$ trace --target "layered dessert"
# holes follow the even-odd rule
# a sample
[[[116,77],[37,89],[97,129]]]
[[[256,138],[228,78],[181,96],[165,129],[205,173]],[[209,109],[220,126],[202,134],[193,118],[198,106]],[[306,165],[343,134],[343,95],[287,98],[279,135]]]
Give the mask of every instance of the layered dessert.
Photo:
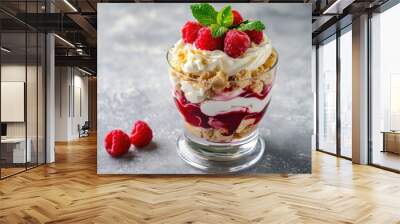
[[[266,26],[259,20],[244,20],[241,14],[229,6],[225,7],[218,12],[210,5],[206,3],[191,5],[192,13],[197,21],[189,21],[182,27],[182,38],[168,51],[168,60],[170,67],[170,77],[173,84],[173,95],[176,105],[184,119],[186,131],[192,135],[211,142],[221,143],[239,141],[254,133],[258,124],[264,115],[269,105],[278,56],[264,30]]]

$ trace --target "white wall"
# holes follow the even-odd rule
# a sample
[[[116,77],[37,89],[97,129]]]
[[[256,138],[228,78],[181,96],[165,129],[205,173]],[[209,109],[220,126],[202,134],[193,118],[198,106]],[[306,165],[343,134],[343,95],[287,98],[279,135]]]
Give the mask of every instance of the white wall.
[[[25,82],[26,69],[25,64],[23,65],[13,64],[10,64],[6,65],[2,65],[1,68],[1,81],[18,81]],[[12,123],[7,123],[7,133],[8,137],[25,137],[25,123],[23,122],[10,122]],[[33,69],[31,66],[28,66],[28,72]],[[1,108],[2,110],[6,108]]]
[[[27,71],[28,77],[28,82],[29,86],[36,86],[36,81],[30,76],[32,75],[36,76],[36,66],[29,66],[25,67],[25,65],[15,64],[6,64],[1,66],[1,82],[15,82],[13,81],[21,82],[26,82],[25,77]],[[36,130],[36,121],[37,117],[36,113],[32,113],[32,111],[36,111],[36,88],[27,88],[27,107],[31,107],[27,108],[28,128],[28,137],[31,132],[30,129],[32,126],[32,130]],[[25,137],[25,122],[7,122],[7,133],[8,137]],[[4,110],[7,108],[2,108],[0,109]]]
[[[74,110],[75,108],[75,115],[73,120],[72,121],[72,127],[77,127],[77,126],[78,124],[83,125],[85,121],[88,121],[88,77],[86,76],[82,76],[82,73],[79,72],[77,76],[76,71],[78,70],[75,70],[74,80],[75,92],[75,105]],[[72,130],[73,136],[78,136],[78,130],[77,128],[73,128]],[[78,97],[79,93],[77,92],[80,91],[80,100]],[[80,106],[79,103],[79,99],[80,101]]]
[[[68,102],[69,98],[68,94],[68,90],[70,82],[70,78],[68,75],[68,67],[56,67],[55,70],[55,114],[54,112],[55,118],[55,141],[64,141],[68,140],[68,120],[69,112],[68,110],[69,106]]]
[[[44,76],[41,65],[38,67],[30,65],[26,66],[23,64],[14,63],[12,64],[3,64],[1,67],[1,82],[24,82],[26,85],[26,108],[24,102],[22,108],[18,108],[20,113],[26,113],[27,117],[26,122],[24,119],[20,122],[5,122],[7,125],[7,137],[12,138],[24,138],[26,134],[29,141],[29,147],[32,151],[32,161],[35,162],[37,157],[40,163],[44,163],[45,137],[44,139],[45,131],[44,101],[45,99],[44,79],[43,81]],[[6,111],[9,110],[17,110],[17,108],[8,108],[3,105],[1,109],[3,113],[18,113],[18,111]],[[7,95],[2,95],[2,98],[7,98]],[[2,92],[4,94],[3,89]]]
[[[25,82],[7,82],[1,81],[1,109],[2,107],[1,114],[1,122],[24,122],[24,118],[25,86]]]
[[[55,141],[67,141],[79,138],[78,125],[83,125],[88,119],[88,77],[75,68],[69,67],[56,67],[55,98]]]

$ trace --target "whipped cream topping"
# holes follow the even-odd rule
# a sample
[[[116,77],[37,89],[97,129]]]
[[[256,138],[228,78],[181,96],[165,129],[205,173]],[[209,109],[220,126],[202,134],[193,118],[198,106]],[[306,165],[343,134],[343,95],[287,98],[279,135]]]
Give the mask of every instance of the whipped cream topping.
[[[180,67],[181,70],[186,73],[196,73],[210,71],[221,71],[230,76],[232,76],[243,70],[251,71],[255,70],[265,62],[272,53],[272,46],[265,34],[263,41],[257,45],[252,43],[250,48],[248,48],[244,54],[237,58],[233,58],[229,56],[224,52],[220,50],[209,51],[197,49],[194,45],[186,43],[181,39],[177,42],[171,50],[172,60],[172,64]],[[183,61],[182,59],[182,55],[186,55]]]
[[[208,100],[201,103],[200,106],[201,112],[209,116],[214,116],[225,113],[247,109],[249,113],[254,113],[261,112],[265,107],[270,100],[272,94],[268,94],[264,99],[259,99],[255,97],[246,98],[244,97],[238,97],[228,100],[224,101],[214,100]]]

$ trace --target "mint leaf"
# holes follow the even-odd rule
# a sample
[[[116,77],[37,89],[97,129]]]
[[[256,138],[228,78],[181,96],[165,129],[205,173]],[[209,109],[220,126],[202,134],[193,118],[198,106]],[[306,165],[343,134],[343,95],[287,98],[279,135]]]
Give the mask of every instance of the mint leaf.
[[[228,28],[220,25],[218,24],[212,24],[210,27],[212,36],[215,38],[217,38],[223,36],[228,30]]]
[[[226,6],[218,12],[217,17],[217,24],[221,25],[222,26],[228,27],[232,25],[233,21],[233,14],[231,8],[231,6]]]
[[[195,4],[191,5],[191,8],[192,14],[197,21],[201,24],[207,26],[216,23],[217,17],[218,12],[213,8],[213,6],[207,3],[198,3],[200,4]]]
[[[258,21],[248,21],[250,22],[240,24],[239,28],[237,29],[241,31],[252,30],[261,31],[265,29],[265,25],[260,21],[256,20]]]

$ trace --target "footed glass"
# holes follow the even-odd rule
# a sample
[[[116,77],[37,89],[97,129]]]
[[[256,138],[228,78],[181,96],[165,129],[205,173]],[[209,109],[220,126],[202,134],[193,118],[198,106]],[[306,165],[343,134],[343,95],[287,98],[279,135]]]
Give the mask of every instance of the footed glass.
[[[169,50],[167,54],[170,78],[173,86],[172,93],[176,106],[184,121],[183,134],[177,139],[177,152],[182,159],[192,166],[211,173],[219,173],[234,172],[248,168],[257,163],[262,157],[265,150],[265,142],[259,135],[257,127],[267,110],[271,100],[271,92],[275,79],[278,60],[278,55],[274,48],[270,57],[259,67],[254,71],[242,71],[232,76],[228,76],[222,72],[203,72],[195,74],[182,72],[172,59]]]

